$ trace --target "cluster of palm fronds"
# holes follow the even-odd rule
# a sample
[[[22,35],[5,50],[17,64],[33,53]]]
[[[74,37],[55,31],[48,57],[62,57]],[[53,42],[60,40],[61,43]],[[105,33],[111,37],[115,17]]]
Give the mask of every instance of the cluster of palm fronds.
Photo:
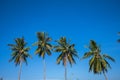
[[[49,37],[47,36],[49,35],[44,32],[38,32],[37,35],[38,41],[33,44],[33,45],[38,47],[37,48],[35,51],[35,54],[39,54],[37,55],[39,56],[43,59],[44,63],[44,80],[46,80],[46,73],[45,56],[46,54],[50,56],[53,53],[51,52],[56,52],[60,53],[60,54],[57,59],[57,64],[61,64],[59,63],[62,62],[65,68],[65,80],[67,80],[67,62],[69,62],[72,67],[72,64],[76,63],[75,61],[75,57],[78,58],[79,58],[78,53],[77,55],[77,50],[75,48],[75,44],[71,44],[70,41],[67,40],[66,37],[62,37],[58,40],[54,41],[57,42],[57,45],[54,45],[54,46],[50,43],[52,39]],[[112,68],[111,67],[109,63],[106,59],[108,59],[112,61],[116,61],[114,59],[106,54],[101,54],[101,52],[100,48],[93,39],[92,41],[91,39],[89,47],[87,47],[91,50],[90,51],[85,53],[82,59],[89,58],[90,58],[89,65],[89,71],[93,71],[93,73],[97,74],[104,73],[106,80],[107,80],[107,78],[105,74],[106,71],[107,73],[108,68]],[[28,50],[29,52],[30,48],[25,46],[28,44],[26,43],[23,37],[21,38],[16,38],[15,40],[15,44],[8,44],[9,47],[10,45],[12,52],[12,56],[11,54],[12,58],[8,61],[13,61],[14,59],[14,63],[17,65],[20,65],[20,68],[18,80],[20,80],[21,70],[22,64],[24,61],[27,65],[27,59],[28,57],[32,58],[31,57],[28,53]]]

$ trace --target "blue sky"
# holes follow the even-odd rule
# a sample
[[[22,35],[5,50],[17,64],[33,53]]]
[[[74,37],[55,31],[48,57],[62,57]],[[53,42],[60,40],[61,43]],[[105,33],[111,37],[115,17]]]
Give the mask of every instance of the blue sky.
[[[112,69],[109,69],[108,74],[107,72],[108,79],[113,80],[119,80],[120,78],[119,73],[120,75],[120,68],[119,70],[120,64],[120,44],[115,41],[119,38],[120,38],[117,34],[120,30],[120,1],[118,0],[0,0],[0,46],[1,44],[0,53],[0,77],[2,77],[6,80],[17,80],[19,67],[15,67],[14,63],[9,63],[8,61],[10,58],[11,51],[7,45],[9,43],[14,43],[13,39],[24,36],[26,41],[28,42],[28,46],[29,46],[37,40],[36,36],[36,32],[40,31],[44,31],[48,33],[50,37],[52,37],[53,41],[59,39],[61,36],[65,36],[69,39],[71,39],[71,43],[75,43],[76,45],[75,47],[78,52],[79,56],[82,57],[85,52],[89,50],[83,47],[88,44],[91,39],[95,40],[98,44],[100,44],[102,51],[102,53],[106,53],[115,58],[116,62],[114,63],[110,62],[112,66]],[[37,47],[31,47],[31,49],[29,53],[33,56],[33,59],[28,59],[28,67],[24,64],[22,69],[22,73],[21,80],[42,80],[43,76],[43,68],[42,59],[35,55],[34,56],[34,51]],[[105,76],[101,75],[94,75],[93,73],[89,73],[88,71],[89,67],[88,62],[89,59],[81,61],[77,59],[76,60],[77,64],[73,65],[72,69],[69,64],[68,67],[68,79],[73,78],[81,80],[103,80]],[[64,67],[61,65],[57,65],[56,63],[56,59],[59,54],[57,53],[53,53],[52,56],[46,56],[47,70],[47,76],[48,80],[63,80],[64,78]],[[52,42],[52,45],[56,43]]]

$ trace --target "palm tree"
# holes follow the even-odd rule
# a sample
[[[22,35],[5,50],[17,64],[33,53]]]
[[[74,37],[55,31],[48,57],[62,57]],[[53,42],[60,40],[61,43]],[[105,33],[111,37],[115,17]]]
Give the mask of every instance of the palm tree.
[[[104,75],[106,80],[108,80],[105,73],[108,71],[108,68],[112,68],[111,67],[108,61],[107,60],[107,59],[113,61],[114,63],[115,60],[113,58],[106,54],[101,54],[101,52],[100,48],[96,43],[95,41],[91,40],[90,42],[90,46],[89,47],[90,51],[85,53],[83,57],[83,59],[88,58],[90,58],[89,63],[89,71],[91,71],[95,74],[99,74],[103,73]]]
[[[37,32],[37,35],[38,41],[33,45],[37,45],[37,50],[36,48],[35,54],[38,54],[39,57],[42,57],[43,61],[44,69],[44,80],[46,80],[46,68],[45,59],[45,55],[48,54],[50,56],[51,55],[52,45],[49,43],[52,39],[49,37],[48,36],[45,32]]]
[[[58,41],[57,39],[57,42],[59,44],[54,47],[55,48],[55,52],[59,52],[62,53],[58,56],[57,60],[57,64],[60,64],[61,60],[63,63],[63,65],[65,69],[65,80],[67,80],[67,69],[66,65],[67,67],[67,62],[69,62],[72,67],[73,62],[74,63],[76,63],[74,57],[78,57],[76,49],[73,47],[76,45],[72,44],[71,44],[68,42],[67,41],[65,37],[61,37]]]
[[[13,61],[14,61],[14,62],[16,66],[19,65],[20,65],[19,73],[18,76],[18,80],[20,80],[21,72],[22,67],[22,63],[25,62],[27,65],[27,58],[30,57],[31,57],[28,53],[28,52],[30,48],[25,46],[28,44],[25,42],[23,37],[21,38],[16,38],[15,40],[15,44],[8,44],[8,46],[10,46],[12,51],[12,55],[11,53],[12,58],[9,60],[10,62]]]

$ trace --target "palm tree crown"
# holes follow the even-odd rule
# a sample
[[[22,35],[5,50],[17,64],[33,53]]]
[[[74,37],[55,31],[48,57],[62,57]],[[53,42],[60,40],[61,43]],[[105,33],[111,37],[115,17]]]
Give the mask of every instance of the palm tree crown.
[[[71,66],[73,63],[76,63],[74,57],[78,57],[76,49],[73,47],[76,45],[72,44],[71,44],[68,42],[67,41],[65,37],[61,37],[60,40],[57,40],[58,45],[56,46],[55,47],[55,52],[60,52],[62,53],[58,56],[57,60],[57,64],[60,64],[61,60],[62,61],[64,66],[66,66],[68,60]]]
[[[102,71],[104,73],[108,71],[108,68],[112,68],[111,67],[108,61],[106,60],[108,59],[112,61],[115,61],[113,58],[106,54],[101,54],[101,51],[99,47],[96,43],[95,41],[91,40],[90,42],[90,46],[89,47],[90,51],[85,53],[83,57],[83,59],[91,57],[90,62],[89,60],[89,64],[90,68],[89,66],[89,71],[93,71],[93,73],[98,74],[100,74]]]
[[[31,56],[28,54],[28,52],[30,48],[25,46],[28,44],[24,41],[24,38],[16,38],[15,40],[15,44],[8,44],[9,47],[10,45],[12,52],[12,56],[11,54],[12,58],[8,61],[10,61],[14,60],[14,62],[16,65],[20,65],[21,62],[25,62],[27,65],[27,59],[25,59]]]
[[[35,52],[35,54],[37,54],[44,59],[45,58],[45,54],[48,53],[46,54],[51,55],[52,45],[49,43],[52,39],[49,37],[48,36],[45,32],[38,32],[37,34],[38,42],[37,42],[33,45],[37,45],[38,46]]]

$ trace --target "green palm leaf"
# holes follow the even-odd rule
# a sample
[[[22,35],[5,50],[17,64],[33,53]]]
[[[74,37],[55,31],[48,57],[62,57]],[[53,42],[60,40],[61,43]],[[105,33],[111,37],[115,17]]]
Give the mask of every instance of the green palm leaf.
[[[115,62],[115,59],[106,54],[103,54],[103,57],[108,59],[114,62]]]

